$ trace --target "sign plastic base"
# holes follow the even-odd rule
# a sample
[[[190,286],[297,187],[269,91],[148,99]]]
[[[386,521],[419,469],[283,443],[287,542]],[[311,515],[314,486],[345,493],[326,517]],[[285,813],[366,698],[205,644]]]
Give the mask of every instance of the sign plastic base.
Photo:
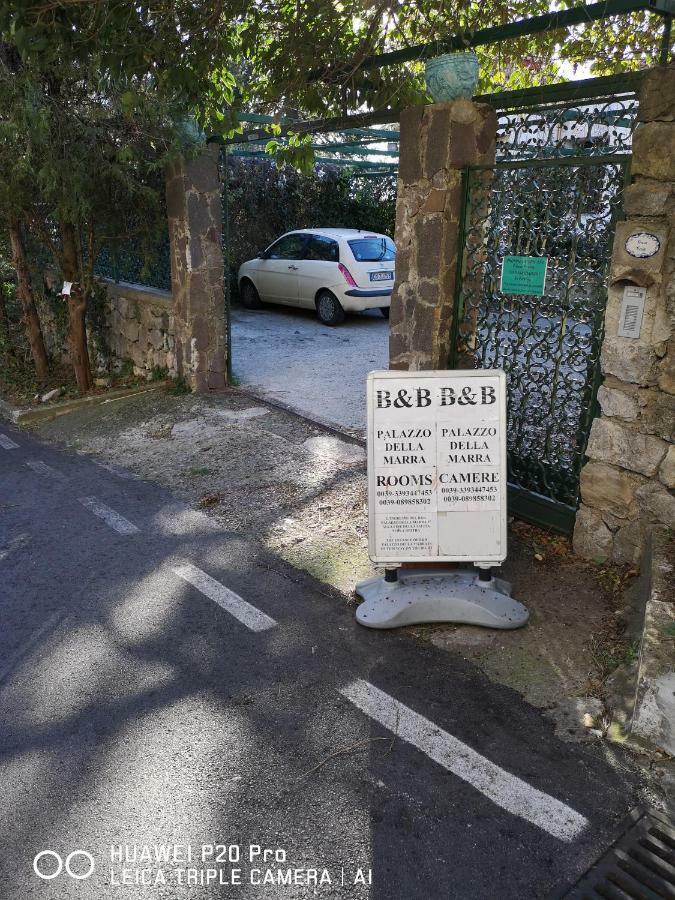
[[[490,581],[480,581],[477,572],[464,570],[415,569],[407,571],[399,569],[397,582],[386,582],[382,576],[375,576],[356,585],[356,593],[365,600],[356,610],[356,619],[362,626],[378,629],[396,628],[406,625],[439,622],[469,624],[499,629],[513,629],[521,627],[528,621],[529,613],[525,606],[510,597],[511,584],[494,576]]]

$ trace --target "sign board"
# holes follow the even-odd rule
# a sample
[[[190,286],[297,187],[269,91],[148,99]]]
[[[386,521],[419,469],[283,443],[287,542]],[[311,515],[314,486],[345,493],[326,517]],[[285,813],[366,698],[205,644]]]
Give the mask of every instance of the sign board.
[[[646,288],[634,286],[627,286],[624,290],[619,319],[618,336],[636,339],[640,337],[641,327],[644,309],[646,294]]]
[[[502,267],[500,289],[502,293],[543,296],[545,289],[545,285],[548,261],[548,257],[518,256],[504,256]]]
[[[657,235],[649,232],[638,232],[630,235],[625,242],[625,249],[628,254],[636,258],[648,259],[654,256],[659,252],[661,245],[661,241]]]
[[[506,380],[501,370],[444,370],[415,372],[375,371],[368,375],[369,556],[377,564],[422,561],[432,562],[461,561],[496,563],[506,558]]]

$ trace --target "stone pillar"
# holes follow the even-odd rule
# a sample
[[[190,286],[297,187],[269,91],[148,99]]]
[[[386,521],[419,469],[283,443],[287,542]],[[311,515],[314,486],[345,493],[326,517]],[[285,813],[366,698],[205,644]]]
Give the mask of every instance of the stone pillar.
[[[581,474],[581,501],[574,533],[574,550],[583,557],[638,565],[649,531],[657,523],[675,527],[675,450],[672,443],[675,426],[675,65],[652,70],[645,78],[640,96],[639,121],[633,140],[632,181],[625,194],[626,221],[618,224],[611,267],[601,362],[604,381],[597,394],[602,414],[593,422],[587,452],[588,460]],[[631,285],[647,288],[645,307],[639,338],[621,337],[617,334],[624,288]],[[626,240],[643,231],[657,236],[660,246],[656,254],[643,258],[627,253]]]
[[[497,120],[494,108],[459,98],[452,102],[413,107],[403,111],[400,124],[400,151],[395,238],[397,246],[396,278],[390,313],[390,368],[413,370],[447,368],[459,250],[458,233],[462,204],[462,171],[465,166],[494,163]]]
[[[222,221],[221,186],[218,168],[219,147],[208,144],[199,156],[190,160],[177,160],[168,167],[166,182],[167,210],[170,237],[176,372],[186,380],[197,393],[222,388],[226,385],[226,319],[224,289],[224,268],[222,248]]]

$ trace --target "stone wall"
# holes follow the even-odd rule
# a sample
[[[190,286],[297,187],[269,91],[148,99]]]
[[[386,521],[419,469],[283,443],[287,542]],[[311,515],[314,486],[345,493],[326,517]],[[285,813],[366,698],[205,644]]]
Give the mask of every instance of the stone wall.
[[[106,282],[109,301],[106,311],[106,330],[104,338],[111,355],[111,368],[119,370],[129,360],[133,366],[134,375],[149,376],[155,367],[167,369],[170,376],[176,376],[175,355],[175,341],[173,333],[173,298],[170,292],[133,284]]]
[[[129,366],[135,375],[149,377],[155,367],[165,368],[172,377],[176,375],[173,328],[173,296],[171,292],[147,286],[98,278],[98,284],[106,290],[101,322],[94,325],[91,311],[87,329],[90,358],[94,375],[101,376],[120,371]],[[67,322],[64,314],[60,323],[53,304],[38,296],[39,311],[46,345],[50,355],[68,364],[70,359],[67,337]],[[46,287],[53,292],[62,285],[57,272],[50,271],[45,274]]]
[[[178,375],[184,377],[196,392],[223,388],[226,383],[226,322],[222,244],[222,191],[218,167],[219,147],[209,144],[201,155],[191,160],[177,160],[169,168],[167,175],[167,209],[171,250],[172,289],[174,301],[175,367]]]
[[[574,534],[574,549],[583,557],[638,565],[650,531],[655,524],[675,527],[675,449],[672,442],[675,429],[675,65],[652,70],[645,78],[640,97],[639,121],[633,141],[632,182],[625,194],[626,221],[618,224],[615,240],[601,360],[604,381],[597,396],[602,414],[593,422],[587,451],[588,461],[581,474],[581,501]],[[624,289],[632,285],[646,288],[645,309],[639,338],[617,336]],[[637,258],[626,251],[626,239],[643,231],[657,236],[661,246],[654,256]]]
[[[172,377],[182,376],[197,393],[222,388],[226,383],[226,320],[222,239],[221,185],[218,164],[219,147],[208,144],[200,155],[189,161],[177,160],[169,168],[166,181],[167,207],[171,253],[172,291],[166,291],[146,286],[101,279],[107,290],[101,335],[89,324],[90,357],[97,376],[119,370],[130,362],[135,374],[148,377],[154,368],[166,369]],[[39,308],[49,352],[68,360],[68,351],[65,345],[65,322],[60,326],[52,309],[45,303]],[[59,278],[54,271],[45,276],[48,287],[53,290],[60,288]]]
[[[400,164],[398,182],[395,237],[397,248],[396,278],[390,312],[390,368],[414,370],[447,368],[458,258],[458,234],[462,205],[462,169],[468,165],[490,164],[495,159],[496,114],[491,106],[459,99],[452,102],[412,107],[402,112],[400,126]]]

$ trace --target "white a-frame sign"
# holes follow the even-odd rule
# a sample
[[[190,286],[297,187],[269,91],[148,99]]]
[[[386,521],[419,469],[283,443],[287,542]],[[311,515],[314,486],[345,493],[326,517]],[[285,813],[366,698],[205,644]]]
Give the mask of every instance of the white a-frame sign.
[[[510,598],[510,585],[489,575],[491,566],[502,564],[507,552],[506,387],[505,374],[499,370],[441,370],[415,372],[375,371],[368,375],[368,435],[369,555],[373,562],[390,570],[387,580],[372,578],[357,587],[357,591],[366,601],[357,612],[358,621],[371,627],[389,627],[423,621],[463,621],[503,628],[518,627],[528,618],[525,607]],[[405,562],[425,563],[462,562],[475,564],[480,572],[462,571],[447,572],[411,570],[396,578],[394,568]]]

